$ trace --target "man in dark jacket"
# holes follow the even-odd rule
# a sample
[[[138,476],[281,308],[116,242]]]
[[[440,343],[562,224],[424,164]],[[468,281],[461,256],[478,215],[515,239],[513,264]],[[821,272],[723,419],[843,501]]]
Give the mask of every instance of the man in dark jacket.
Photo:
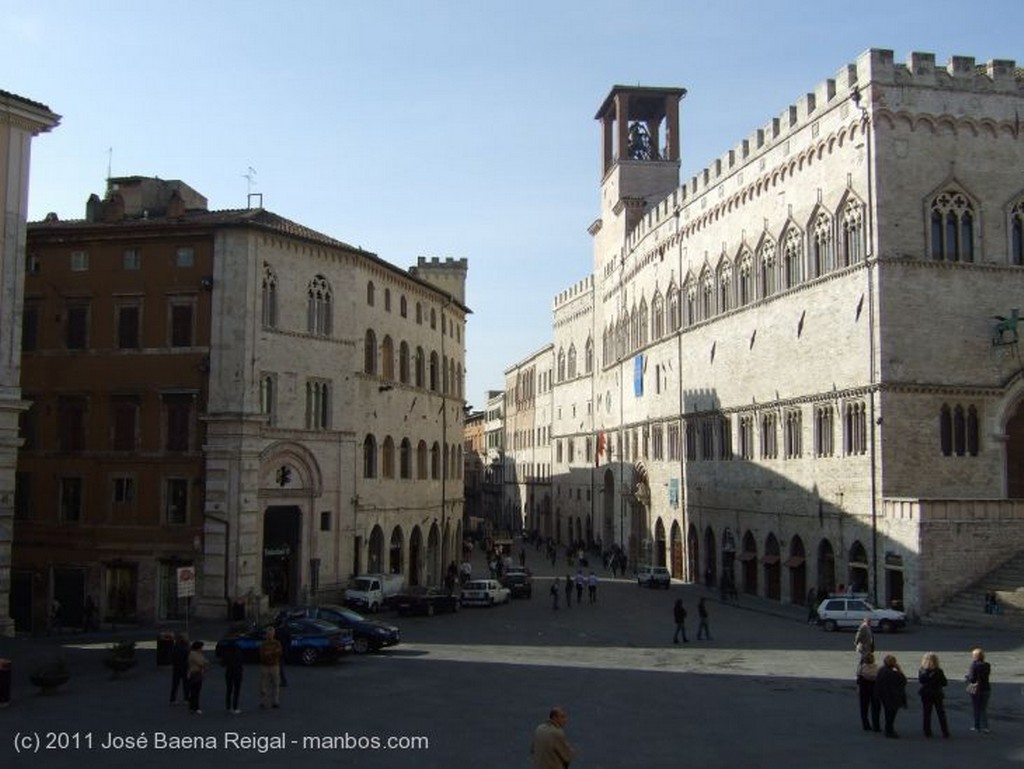
[[[189,695],[187,682],[188,664],[188,657],[190,650],[190,644],[187,636],[183,634],[178,634],[171,653],[172,679],[169,701],[171,705],[176,704],[179,683],[181,687],[183,701],[187,701]]]

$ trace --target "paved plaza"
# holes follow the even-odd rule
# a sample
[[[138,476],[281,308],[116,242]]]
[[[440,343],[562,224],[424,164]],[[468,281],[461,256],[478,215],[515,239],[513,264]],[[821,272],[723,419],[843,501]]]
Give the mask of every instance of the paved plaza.
[[[631,581],[603,579],[596,604],[550,609],[550,566],[531,563],[539,573],[533,598],[490,609],[466,609],[454,615],[394,619],[403,629],[404,643],[390,650],[315,668],[290,667],[280,710],[258,709],[258,669],[246,668],[240,716],[224,713],[222,670],[214,666],[204,685],[201,717],[167,704],[170,669],[156,666],[152,629],[121,631],[145,640],[137,668],[114,680],[100,661],[113,634],[0,641],[0,655],[14,660],[12,703],[0,712],[0,758],[6,767],[135,766],[319,766],[325,761],[355,769],[455,768],[520,769],[527,766],[530,734],[554,703],[569,710],[568,735],[579,751],[573,766],[585,769],[707,767],[910,767],[1019,766],[1024,760],[1024,643],[1008,632],[925,627],[875,639],[880,652],[894,652],[912,678],[925,651],[936,651],[951,682],[946,694],[953,739],[924,739],[916,681],[907,686],[911,708],[898,716],[899,741],[860,730],[853,676],[855,661],[852,632],[827,634],[804,623],[804,610],[741,595],[738,605],[724,605],[700,586],[675,584],[668,591],[639,589]],[[970,706],[961,681],[974,645],[984,645],[993,664],[992,735],[970,733]],[[58,652],[67,658],[74,676],[55,695],[39,695],[27,680],[32,664]],[[672,603],[681,597],[689,612],[689,643],[672,645]],[[712,640],[696,642],[696,603],[701,595],[709,598]],[[192,636],[215,641],[224,625],[193,625]]]

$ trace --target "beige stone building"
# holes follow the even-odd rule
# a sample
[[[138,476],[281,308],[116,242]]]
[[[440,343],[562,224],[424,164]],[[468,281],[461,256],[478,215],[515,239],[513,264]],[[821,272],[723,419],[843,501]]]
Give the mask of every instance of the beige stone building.
[[[552,345],[548,344],[505,371],[505,391],[503,408],[505,431],[505,449],[502,461],[502,493],[501,510],[497,528],[505,532],[515,532],[525,528],[538,531],[561,542],[566,532],[559,532],[559,521],[552,517],[551,478],[551,425],[553,386],[553,372]]]
[[[31,348],[24,356],[34,406],[21,426],[31,440],[19,457],[19,485],[25,489],[15,535],[15,566],[27,618],[58,593],[70,609],[93,597],[102,618],[141,622],[179,617],[178,569],[194,568],[197,588],[192,608],[203,616],[224,617],[226,610],[328,598],[355,572],[398,572],[411,584],[437,584],[461,539],[467,260],[419,258],[409,270],[263,209],[210,211],[204,197],[181,181],[124,177],[110,180],[104,198],[91,196],[84,219],[63,221],[54,215],[29,225],[28,250],[35,266],[29,281],[25,318],[32,323]]]
[[[591,228],[594,252],[592,274],[556,296],[553,321],[550,454],[552,507],[594,540],[624,546],[632,560],[668,564],[676,577],[716,584],[731,578],[741,592],[802,604],[809,591],[852,585],[922,615],[1024,547],[1024,386],[1018,337],[1018,312],[1024,304],[1024,83],[1014,61],[955,57],[944,67],[922,52],[899,64],[891,51],[872,49],[803,95],[684,184],[679,182],[679,88],[614,87],[595,115],[601,126],[599,213]],[[509,391],[506,419],[511,441],[528,410],[510,408],[523,399]]]
[[[20,383],[21,359],[21,318],[25,269],[25,227],[27,218],[31,144],[33,137],[54,128],[61,118],[44,105],[4,91],[0,91],[0,211],[4,215],[0,219],[0,636],[13,635],[14,625],[10,617],[9,604],[11,581],[11,549],[15,500],[16,461],[20,439],[18,429],[19,416],[28,405],[22,398]]]

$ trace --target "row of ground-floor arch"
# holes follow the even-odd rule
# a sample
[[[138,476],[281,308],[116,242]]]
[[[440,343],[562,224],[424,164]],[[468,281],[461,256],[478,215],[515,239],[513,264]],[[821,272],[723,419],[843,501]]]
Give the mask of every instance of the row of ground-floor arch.
[[[639,516],[620,530],[624,540],[617,542],[629,555],[634,565],[645,560],[669,568],[674,578],[704,584],[709,587],[733,586],[738,593],[804,606],[811,597],[849,590],[874,595],[882,606],[904,605],[904,563],[901,555],[888,552],[876,570],[871,566],[872,542],[860,539],[838,546],[832,537],[794,534],[784,538],[772,532],[757,537],[750,528],[739,531],[727,526],[689,524],[684,542],[682,524],[676,519],[667,526],[664,518],[657,516],[648,532],[642,524]],[[593,530],[588,515],[568,520],[568,531],[588,535]],[[615,522],[605,521],[606,540],[617,541]]]

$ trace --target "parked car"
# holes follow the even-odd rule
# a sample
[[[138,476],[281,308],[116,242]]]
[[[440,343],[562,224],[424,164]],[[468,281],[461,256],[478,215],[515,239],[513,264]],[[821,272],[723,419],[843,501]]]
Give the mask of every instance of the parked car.
[[[652,588],[660,587],[666,589],[670,588],[671,582],[671,575],[667,567],[662,566],[642,565],[637,568],[636,576],[638,586],[646,586]]]
[[[459,596],[455,594],[450,594],[432,587],[411,587],[395,599],[395,607],[399,614],[420,614],[428,616],[443,612],[457,612],[460,607]]]
[[[893,632],[906,627],[906,613],[897,610],[876,608],[864,599],[844,597],[830,597],[822,601],[817,608],[818,622],[826,631],[834,631],[844,627],[857,628],[865,617],[869,617],[871,628],[886,632]]]
[[[289,618],[302,617],[321,619],[338,627],[349,630],[353,634],[354,650],[358,655],[399,644],[401,635],[399,628],[391,624],[368,618],[346,607],[332,604],[325,604],[317,606],[304,606],[292,607],[284,612]]]
[[[465,606],[474,605],[491,606],[508,603],[511,596],[511,591],[497,580],[490,579],[472,580],[463,585],[460,597],[461,604]]]
[[[532,576],[528,570],[520,568],[510,568],[505,572],[500,581],[503,585],[509,589],[512,598],[532,598]]]
[[[321,620],[290,616],[285,624],[288,637],[288,648],[283,651],[288,661],[311,665],[317,662],[338,659],[354,649],[353,632]],[[220,659],[226,646],[233,645],[241,649],[243,661],[250,663],[259,663],[259,650],[267,627],[280,627],[281,622],[274,625],[252,628],[230,632],[219,640],[215,648],[215,655]]]

